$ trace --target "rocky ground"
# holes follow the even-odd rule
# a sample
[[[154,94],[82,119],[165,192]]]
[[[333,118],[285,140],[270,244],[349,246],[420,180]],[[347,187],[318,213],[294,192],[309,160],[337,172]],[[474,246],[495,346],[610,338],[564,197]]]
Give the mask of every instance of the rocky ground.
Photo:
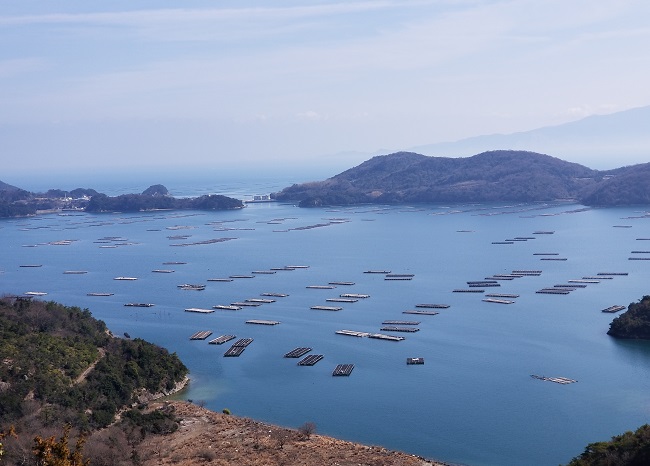
[[[310,431],[314,426],[306,425],[296,430],[288,429],[226,414],[216,413],[184,401],[164,402],[172,406],[180,422],[180,428],[173,434],[149,437],[139,446],[140,457],[144,459],[143,466],[173,465],[256,466],[309,466],[313,465],[324,466],[445,466],[441,463],[431,462],[415,456],[378,447],[362,445],[316,434]],[[157,403],[154,407],[162,407],[164,403]]]

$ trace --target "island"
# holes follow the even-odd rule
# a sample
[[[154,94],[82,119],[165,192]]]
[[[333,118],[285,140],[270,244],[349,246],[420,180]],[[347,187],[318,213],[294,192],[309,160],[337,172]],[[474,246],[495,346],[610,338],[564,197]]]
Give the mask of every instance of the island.
[[[73,211],[102,212],[130,212],[158,210],[224,210],[239,209],[244,207],[244,203],[240,200],[225,196],[213,194],[200,196],[195,198],[176,198],[170,195],[166,187],[159,184],[151,186],[139,194],[127,194],[112,197],[92,189],[78,188],[68,191],[57,189],[51,189],[43,193],[33,193],[0,181],[0,218],[19,217],[48,212]]]
[[[314,207],[334,205],[375,204],[493,202],[545,202],[559,200],[569,200],[591,206],[650,204],[650,187],[645,181],[650,173],[650,164],[642,164],[605,171],[593,170],[582,165],[565,161],[548,155],[524,151],[499,150],[486,152],[463,158],[432,157],[410,152],[400,152],[375,157],[326,180],[293,185],[271,195],[275,200],[296,202],[300,207]]]

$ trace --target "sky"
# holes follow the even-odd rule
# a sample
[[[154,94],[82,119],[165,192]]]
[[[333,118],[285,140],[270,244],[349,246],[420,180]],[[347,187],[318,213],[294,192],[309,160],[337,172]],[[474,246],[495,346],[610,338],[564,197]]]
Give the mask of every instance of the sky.
[[[650,3],[646,0],[496,0],[228,1],[141,1],[23,0],[0,3],[0,154],[3,182],[14,173],[117,172],[153,169],[186,170],[256,170],[269,173],[284,170],[321,169],[327,177],[369,158],[367,154],[382,153],[487,134],[517,132],[650,105]]]

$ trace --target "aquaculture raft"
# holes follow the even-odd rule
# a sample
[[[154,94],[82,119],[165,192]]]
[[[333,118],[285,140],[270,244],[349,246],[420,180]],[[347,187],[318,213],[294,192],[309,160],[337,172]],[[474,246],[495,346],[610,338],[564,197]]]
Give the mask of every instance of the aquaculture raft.
[[[408,357],[406,361],[407,365],[419,365],[424,364],[424,358],[420,357]]]
[[[547,381],[565,385],[567,384],[576,383],[577,381],[578,380],[571,379],[564,377],[551,377],[536,375],[532,374],[531,377],[538,380]]]
[[[342,307],[329,306],[315,305],[316,306],[311,306],[310,309],[315,310],[335,311],[339,311],[343,309]]]
[[[450,305],[446,304],[433,304],[426,303],[422,304],[416,304],[415,307],[420,308],[434,308],[445,309],[450,307]]]
[[[298,358],[304,356],[304,355],[312,350],[312,348],[306,347],[297,347],[284,355],[285,358]]]
[[[225,343],[237,337],[234,335],[222,335],[208,342],[209,344],[213,344],[220,345]]]
[[[201,313],[206,314],[215,312],[214,311],[214,309],[210,309],[194,308],[186,308],[185,311],[186,312]]]
[[[190,340],[204,340],[210,336],[213,332],[211,331],[199,331],[190,336]]]
[[[354,364],[340,364],[338,365],[337,365],[332,374],[334,376],[349,376],[354,368]]]
[[[414,333],[419,331],[420,329],[416,327],[412,327],[390,326],[385,326],[380,329],[381,331],[400,332]]]
[[[264,320],[248,320],[244,323],[250,324],[267,325],[273,326],[271,325],[276,325],[280,324],[280,321]]]
[[[602,310],[602,312],[607,313],[615,313],[625,309],[625,306],[619,305],[614,305],[612,306],[611,306]]]
[[[314,365],[322,359],[323,359],[323,355],[315,354],[317,355],[309,355],[304,358],[297,363],[298,365],[303,366],[312,366]]]
[[[407,310],[402,312],[404,314],[426,315],[437,315],[440,313],[436,311],[415,310]]]

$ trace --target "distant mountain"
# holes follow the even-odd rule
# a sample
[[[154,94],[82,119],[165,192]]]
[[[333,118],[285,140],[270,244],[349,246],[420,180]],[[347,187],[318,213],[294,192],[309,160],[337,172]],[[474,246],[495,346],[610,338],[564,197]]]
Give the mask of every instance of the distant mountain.
[[[458,157],[466,157],[485,151],[506,149],[513,150],[523,150],[556,155],[562,158],[592,164],[598,162],[602,166],[604,162],[608,164],[615,160],[620,163],[627,164],[650,159],[650,105],[610,114],[590,116],[577,121],[518,133],[485,135],[455,141],[424,145],[411,148],[412,151],[431,156]]]
[[[273,195],[279,201],[298,201],[300,206],[340,205],[364,203],[467,202],[515,201],[520,202],[547,201],[558,199],[573,199],[593,205],[650,204],[650,187],[642,181],[650,172],[650,163],[608,171],[599,171],[543,154],[521,151],[492,151],[464,158],[431,157],[409,152],[402,152],[376,157],[324,181],[293,185]]]

